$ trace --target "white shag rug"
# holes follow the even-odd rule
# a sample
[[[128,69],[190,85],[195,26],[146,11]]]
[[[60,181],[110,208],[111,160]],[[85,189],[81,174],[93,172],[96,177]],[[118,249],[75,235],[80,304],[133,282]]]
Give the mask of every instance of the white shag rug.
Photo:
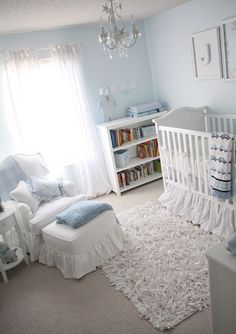
[[[185,221],[181,218],[170,214],[156,202],[149,202],[119,215],[118,218],[127,237],[123,251],[103,265],[102,270],[117,290],[122,291],[135,306],[141,314],[143,318],[148,319],[153,326],[162,331],[173,327],[197,311],[200,311],[209,306],[208,265],[205,254],[206,250],[220,241],[218,237],[209,234],[197,226]]]

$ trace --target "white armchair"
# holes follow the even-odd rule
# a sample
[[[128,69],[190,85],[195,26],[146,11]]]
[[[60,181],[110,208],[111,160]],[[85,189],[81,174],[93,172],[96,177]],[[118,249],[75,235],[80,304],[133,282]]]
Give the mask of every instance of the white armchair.
[[[28,252],[29,252],[31,261],[36,261],[39,257],[39,253],[43,245],[43,240],[41,232],[43,228],[51,223],[55,220],[56,215],[71,205],[80,200],[85,198],[84,194],[79,194],[72,196],[65,195],[64,195],[49,202],[42,202],[36,211],[32,212],[30,206],[20,201],[11,200],[11,204],[16,207],[16,217],[26,243]],[[22,177],[22,170],[28,180],[32,177],[44,178],[49,172],[45,163],[40,154],[28,155],[18,154],[10,158],[12,159],[6,158],[0,165],[0,187],[3,200],[9,200],[9,193],[15,188]],[[18,165],[21,170],[20,173],[17,169]],[[10,164],[13,160],[13,166]],[[13,173],[10,176],[9,173]],[[12,236],[8,237],[12,239]]]

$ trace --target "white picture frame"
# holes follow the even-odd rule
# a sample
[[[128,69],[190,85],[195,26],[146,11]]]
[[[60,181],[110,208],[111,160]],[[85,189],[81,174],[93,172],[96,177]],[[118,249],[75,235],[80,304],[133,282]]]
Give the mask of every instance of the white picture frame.
[[[207,30],[192,34],[191,39],[192,51],[193,61],[194,75],[195,79],[199,80],[208,79],[218,79],[222,78],[222,65],[221,58],[220,35],[220,31],[219,27],[215,27]]]
[[[221,32],[222,50],[224,79],[227,81],[235,81],[236,79],[236,17],[232,17],[222,21],[221,26]]]

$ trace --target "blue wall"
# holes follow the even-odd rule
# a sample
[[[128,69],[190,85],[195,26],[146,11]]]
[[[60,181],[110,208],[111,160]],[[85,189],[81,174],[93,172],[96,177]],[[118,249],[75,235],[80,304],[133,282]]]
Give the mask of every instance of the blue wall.
[[[236,15],[236,0],[193,0],[145,21],[145,23],[138,22],[144,36],[135,46],[129,50],[129,55],[128,59],[116,57],[111,61],[101,48],[97,41],[98,29],[97,25],[75,27],[36,32],[12,34],[0,36],[0,49],[38,48],[44,48],[54,44],[69,42],[81,43],[83,47],[83,64],[90,105],[95,122],[99,124],[102,120],[98,107],[98,89],[103,86],[119,85],[136,81],[137,89],[128,93],[118,93],[113,96],[117,102],[117,112],[116,117],[124,117],[126,108],[129,104],[145,102],[155,97],[160,100],[166,102],[167,107],[171,108],[181,105],[207,105],[217,112],[236,113],[236,82],[226,82],[222,79],[214,80],[204,80],[198,81],[194,79],[190,39],[192,33],[208,29],[219,25],[222,20],[228,17]],[[9,122],[7,114],[7,104],[3,102],[2,95],[5,84],[0,80],[0,159],[13,151],[16,147],[11,135],[14,130],[13,126],[9,127]],[[0,78],[1,80],[1,64],[0,66]]]
[[[33,48],[38,49],[47,47],[50,45],[73,42],[82,44],[83,48],[83,65],[89,101],[93,117],[96,123],[102,122],[102,116],[99,112],[99,88],[103,86],[119,86],[125,83],[137,82],[137,89],[130,92],[119,92],[113,95],[117,103],[116,111],[117,109],[116,118],[123,117],[129,104],[146,102],[154,98],[153,88],[143,22],[139,22],[138,24],[143,34],[143,38],[137,41],[136,45],[128,51],[128,58],[120,58],[116,56],[111,60],[98,43],[97,37],[99,32],[98,25],[82,26],[77,26],[68,28],[34,32],[10,34],[0,36],[0,50],[27,48]],[[12,152],[15,145],[12,141],[11,133],[9,127],[6,116],[7,104],[3,102],[2,89],[1,85],[6,85],[0,80],[0,140],[1,144],[0,153],[1,158]],[[1,80],[1,64],[0,66],[0,78]]]
[[[166,102],[169,108],[173,108],[182,105],[207,105],[217,112],[230,113],[236,113],[236,82],[227,82],[223,79],[211,80],[194,80],[190,38],[191,34],[200,31],[219,26],[222,20],[229,17],[236,16],[236,0],[193,0],[145,21],[145,25],[154,89],[156,98]]]
[[[118,112],[117,117],[121,117],[125,115],[126,107],[131,103],[145,102],[153,98],[153,90],[148,55],[145,36],[141,39],[137,41],[136,45],[128,51],[128,58],[122,58],[115,56],[111,61],[107,54],[102,49],[98,42],[97,38],[99,31],[97,24],[88,26],[78,26],[69,28],[35,32],[12,34],[0,36],[0,49],[8,49],[33,48],[38,49],[47,47],[54,44],[70,42],[77,43],[81,43],[83,47],[83,66],[91,108],[96,122],[102,121],[98,111],[98,89],[103,86],[119,85],[123,83],[129,83],[135,81],[137,84],[137,89],[128,93],[118,93],[114,95],[118,103]],[[138,23],[144,35],[143,23]]]

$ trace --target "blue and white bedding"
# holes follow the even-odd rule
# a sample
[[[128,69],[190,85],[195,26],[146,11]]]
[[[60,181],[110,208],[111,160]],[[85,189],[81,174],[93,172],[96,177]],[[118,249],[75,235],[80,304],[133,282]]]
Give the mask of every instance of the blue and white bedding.
[[[234,136],[226,133],[212,133],[212,136],[210,140],[210,165],[211,171],[210,176],[211,174],[210,180],[211,192],[212,196],[222,199],[229,199],[232,195],[231,191],[232,189],[232,153]]]

